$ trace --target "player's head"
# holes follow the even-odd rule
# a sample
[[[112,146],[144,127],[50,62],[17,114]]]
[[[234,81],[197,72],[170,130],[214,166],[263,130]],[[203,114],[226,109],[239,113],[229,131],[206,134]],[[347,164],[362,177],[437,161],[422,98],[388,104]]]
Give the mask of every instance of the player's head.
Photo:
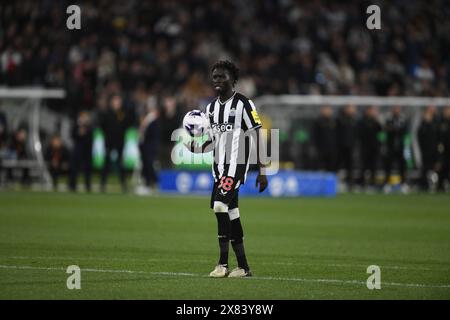
[[[220,94],[226,93],[231,90],[239,79],[239,69],[231,61],[225,60],[220,60],[214,64],[211,70],[212,74],[212,82],[215,90]]]
[[[400,115],[402,111],[402,110],[401,106],[397,105],[396,105],[394,106],[393,106],[392,110],[392,114],[395,116],[400,116]]]
[[[437,110],[436,106],[432,104],[429,104],[426,108],[426,112],[430,113],[433,117],[436,114]]]
[[[322,106],[321,105],[320,111],[320,115],[323,117],[327,118],[331,118],[333,114],[333,111],[331,107],[332,106],[326,105]]]
[[[62,141],[60,136],[56,134],[52,136],[51,141],[50,143],[52,147],[58,149],[62,147]]]
[[[446,119],[450,119],[450,106],[447,106],[443,108],[443,112],[442,113],[444,118]]]
[[[378,114],[378,110],[376,106],[372,105],[367,107],[365,112],[368,117],[372,118],[376,118]]]
[[[356,108],[355,105],[351,104],[349,104],[344,107],[344,111],[345,115],[350,116],[348,117],[352,117],[355,116],[356,112]]]
[[[121,95],[117,93],[115,93],[111,95],[110,100],[110,104],[111,108],[115,111],[117,111],[122,108],[123,100]]]

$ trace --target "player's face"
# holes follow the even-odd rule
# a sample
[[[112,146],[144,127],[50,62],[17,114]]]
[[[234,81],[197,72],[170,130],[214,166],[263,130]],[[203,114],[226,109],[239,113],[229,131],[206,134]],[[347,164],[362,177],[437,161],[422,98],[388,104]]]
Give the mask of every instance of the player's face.
[[[399,116],[401,113],[401,107],[399,106],[394,106],[392,111],[394,116]]]
[[[449,107],[445,107],[443,111],[443,115],[445,119],[450,119],[450,105]]]
[[[212,75],[212,83],[214,88],[219,94],[223,94],[231,91],[232,90],[232,86],[233,80],[228,70],[221,68],[217,68],[213,70]]]

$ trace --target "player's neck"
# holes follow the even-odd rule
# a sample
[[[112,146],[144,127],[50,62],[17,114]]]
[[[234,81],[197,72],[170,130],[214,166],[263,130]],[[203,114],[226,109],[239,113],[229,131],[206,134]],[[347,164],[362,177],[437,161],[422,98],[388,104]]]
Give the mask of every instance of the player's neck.
[[[226,102],[232,97],[234,96],[235,92],[234,90],[231,90],[227,92],[222,95],[219,95],[219,103],[223,103],[222,104]]]

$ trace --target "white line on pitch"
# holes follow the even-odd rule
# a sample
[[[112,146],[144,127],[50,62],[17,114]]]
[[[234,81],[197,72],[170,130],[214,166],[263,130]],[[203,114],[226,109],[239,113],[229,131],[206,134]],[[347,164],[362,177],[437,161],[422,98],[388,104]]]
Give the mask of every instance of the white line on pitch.
[[[7,259],[11,259],[30,260],[34,259],[45,260],[84,260],[103,261],[101,260],[110,261],[175,261],[180,259],[172,258],[128,258],[106,257],[51,257],[35,256],[31,257],[25,256],[0,256],[0,258]],[[283,265],[290,266],[288,265],[299,266],[317,266],[359,268],[367,268],[368,265],[354,264],[314,263],[290,262],[277,262],[257,262],[257,264],[274,265]],[[430,268],[418,266],[414,266],[408,267],[409,266],[383,265],[379,266],[384,269],[401,270],[411,270],[434,271],[450,271],[450,268]],[[200,260],[196,259],[191,261],[204,263],[208,263],[211,261],[204,260]]]
[[[355,284],[358,285],[366,285],[365,281],[351,280],[327,279],[316,279],[294,278],[272,277],[261,277],[257,276],[257,277],[246,278],[246,280],[257,280],[280,281],[302,282],[321,283]],[[177,276],[200,277],[204,278],[207,277],[206,275],[190,273],[166,272],[153,272],[141,271],[125,270],[103,269],[82,268],[81,271],[87,272],[110,273],[144,274],[170,276]],[[439,285],[424,284],[404,283],[382,282],[382,285],[387,286],[409,287],[428,288],[443,288],[450,289],[450,284],[446,285],[445,284]],[[7,265],[0,265],[0,269],[32,270],[64,271],[64,268],[48,267],[19,266]]]

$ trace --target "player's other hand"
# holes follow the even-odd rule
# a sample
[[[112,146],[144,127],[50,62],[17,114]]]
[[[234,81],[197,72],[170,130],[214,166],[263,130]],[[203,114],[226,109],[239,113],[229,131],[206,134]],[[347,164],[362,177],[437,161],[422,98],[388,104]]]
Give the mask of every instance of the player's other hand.
[[[268,184],[267,176],[265,175],[259,174],[256,179],[256,186],[257,188],[259,183],[259,191],[260,193],[264,191],[267,188]]]

